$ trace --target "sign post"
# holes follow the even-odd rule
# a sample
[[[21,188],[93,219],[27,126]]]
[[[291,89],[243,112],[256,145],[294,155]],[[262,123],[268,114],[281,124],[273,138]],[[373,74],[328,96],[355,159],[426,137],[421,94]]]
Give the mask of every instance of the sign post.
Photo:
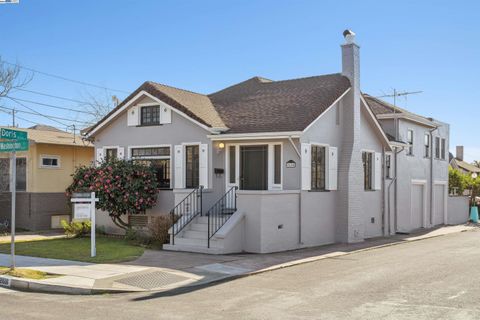
[[[16,208],[16,151],[27,151],[29,147],[27,132],[4,128],[0,128],[0,140],[8,140],[0,142],[0,152],[12,152],[11,161],[11,165],[12,167],[10,183],[11,199],[11,268],[15,269],[16,265],[15,256],[15,248]],[[15,110],[13,113],[13,125],[15,125]]]
[[[71,202],[74,203],[74,219],[91,219],[91,257],[96,257],[96,219],[95,212],[96,202],[100,201],[95,196],[95,191],[90,193],[74,193]]]

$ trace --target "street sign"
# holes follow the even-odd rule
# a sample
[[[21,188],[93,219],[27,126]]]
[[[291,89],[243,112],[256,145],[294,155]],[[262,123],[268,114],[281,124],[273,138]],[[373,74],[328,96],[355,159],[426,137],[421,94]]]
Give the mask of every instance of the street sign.
[[[0,128],[0,139],[13,140],[27,140],[28,138],[27,136],[27,132],[15,130],[4,128]]]
[[[28,140],[21,140],[17,141],[8,141],[0,142],[0,152],[4,152],[23,151],[27,151],[29,148],[29,144]]]

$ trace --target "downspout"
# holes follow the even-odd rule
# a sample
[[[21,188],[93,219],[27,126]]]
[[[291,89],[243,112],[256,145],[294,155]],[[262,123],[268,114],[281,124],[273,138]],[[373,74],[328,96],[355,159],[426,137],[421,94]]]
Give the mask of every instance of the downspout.
[[[302,245],[303,244],[302,239],[302,203],[301,205],[302,199],[302,192],[300,187],[299,199],[298,204],[298,209],[299,213],[298,220],[299,225],[298,229],[299,235],[298,241],[299,245]],[[288,139],[298,156],[301,163],[301,154],[293,141],[291,136],[289,136]]]
[[[394,232],[397,233],[398,229],[398,178],[397,180],[398,174],[398,154],[404,150],[406,148],[402,147],[399,151],[397,146],[396,148],[395,146],[395,175],[394,179],[392,183],[394,182]]]
[[[383,186],[382,187],[383,192],[382,201],[382,222],[381,220],[382,226],[382,232],[383,236],[385,236],[385,232],[386,212],[385,200],[386,192],[385,186],[386,188],[386,164],[385,157],[386,159],[385,152],[385,147],[383,147],[382,150],[382,178],[383,176],[382,182]]]
[[[439,128],[438,127],[438,126],[430,130],[430,148],[431,146],[430,155],[430,226],[433,226],[433,187],[434,183],[433,178],[433,162],[434,164],[433,157],[433,137],[432,133]]]

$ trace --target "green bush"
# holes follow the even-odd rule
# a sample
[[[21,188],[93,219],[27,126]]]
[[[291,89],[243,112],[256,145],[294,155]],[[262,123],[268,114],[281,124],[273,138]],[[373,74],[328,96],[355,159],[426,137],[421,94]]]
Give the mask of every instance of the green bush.
[[[89,221],[74,221],[70,222],[70,223],[65,220],[61,220],[61,224],[67,236],[67,238],[75,238],[84,236],[90,233],[91,229],[91,222]]]

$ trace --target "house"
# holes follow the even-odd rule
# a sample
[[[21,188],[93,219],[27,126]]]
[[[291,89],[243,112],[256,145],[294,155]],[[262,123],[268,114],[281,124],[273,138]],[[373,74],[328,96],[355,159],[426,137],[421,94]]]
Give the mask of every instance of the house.
[[[143,225],[153,215],[170,213],[180,218],[170,230],[172,240],[164,249],[171,250],[217,253],[246,252],[265,253],[340,242],[354,243],[369,238],[394,234],[446,223],[447,167],[445,153],[448,148],[449,128],[447,124],[402,110],[361,92],[359,47],[355,42],[355,34],[348,30],[344,33],[345,43],[341,46],[342,73],[279,81],[255,77],[211,94],[205,95],[152,82],[145,82],[104,118],[89,129],[86,135],[95,145],[97,160],[114,157],[142,162],[156,167],[161,186],[158,205],[143,216],[131,216],[131,224]],[[115,231],[106,214],[98,214],[96,222],[106,225],[109,232]]]
[[[462,146],[456,146],[456,156],[451,155],[450,158],[450,166],[454,169],[459,170],[461,173],[470,175],[475,174],[478,176],[480,173],[480,168],[476,166],[465,161],[464,160],[464,147]]]
[[[67,199],[65,195],[65,190],[72,180],[71,176],[77,166],[91,164],[94,159],[94,149],[91,143],[82,141],[81,137],[48,126],[39,125],[26,129],[14,129],[27,132],[29,141],[29,150],[24,152],[17,152],[16,188],[17,192],[16,209],[16,225],[20,228],[31,230],[41,230],[59,227],[60,219],[69,219],[71,210],[67,207]],[[0,153],[0,219],[10,218],[11,214],[10,180],[11,170],[10,153]]]

